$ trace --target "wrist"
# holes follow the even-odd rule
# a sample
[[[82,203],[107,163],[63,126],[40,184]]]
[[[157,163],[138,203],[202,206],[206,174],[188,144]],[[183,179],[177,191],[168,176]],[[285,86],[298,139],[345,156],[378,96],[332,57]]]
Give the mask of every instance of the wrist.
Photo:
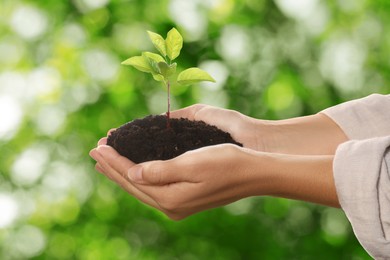
[[[240,198],[255,196],[274,195],[278,189],[276,180],[278,176],[274,173],[277,172],[274,168],[275,165],[273,161],[275,160],[275,154],[255,151],[251,149],[244,148],[240,148],[241,152],[239,157],[236,157],[237,161],[240,165],[239,171],[240,173],[238,177],[237,183],[240,183]]]
[[[314,115],[274,121],[258,120],[256,122],[258,131],[257,135],[258,141],[263,147],[263,151],[275,153],[313,155],[333,155],[339,144],[349,140],[339,126],[335,122],[325,115],[319,113]]]
[[[328,206],[339,207],[339,204],[333,177],[333,156],[329,155],[321,155],[315,156],[260,153],[254,156],[252,164],[254,168],[252,175],[252,186],[249,187],[250,191],[250,196],[263,196],[263,195],[293,199],[311,202]]]
[[[297,155],[292,156],[287,156],[278,160],[281,161],[280,167],[282,167],[279,173],[280,179],[282,180],[275,191],[276,196],[294,199],[301,200],[334,207],[340,207],[338,200],[333,174],[333,162],[334,156],[330,155],[303,156]]]

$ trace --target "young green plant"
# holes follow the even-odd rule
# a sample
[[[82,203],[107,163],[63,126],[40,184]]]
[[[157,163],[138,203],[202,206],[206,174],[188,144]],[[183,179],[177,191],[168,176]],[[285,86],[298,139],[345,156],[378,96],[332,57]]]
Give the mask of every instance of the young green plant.
[[[183,44],[183,38],[176,28],[172,28],[167,34],[166,40],[161,35],[147,30],[148,35],[156,49],[158,50],[159,54],[150,52],[142,52],[142,56],[134,56],[122,62],[123,65],[128,65],[132,66],[140,71],[152,74],[154,80],[162,82],[167,89],[168,108],[166,113],[167,121],[167,128],[170,128],[170,92],[171,82],[175,81],[181,85],[187,85],[205,81],[215,82],[214,78],[212,77],[206,72],[198,68],[194,67],[187,69],[178,74],[176,79],[174,78],[176,74],[177,63],[173,62],[180,54]]]

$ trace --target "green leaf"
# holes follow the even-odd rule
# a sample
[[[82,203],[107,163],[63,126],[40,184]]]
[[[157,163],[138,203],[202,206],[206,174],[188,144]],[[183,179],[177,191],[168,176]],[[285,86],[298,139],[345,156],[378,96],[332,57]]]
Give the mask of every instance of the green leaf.
[[[161,73],[159,66],[158,68],[158,63],[161,62],[165,62],[165,60],[161,55],[149,52],[143,52],[142,55],[148,62],[154,73],[162,74]]]
[[[167,37],[165,43],[166,41],[166,48],[167,54],[171,61],[172,60],[173,60],[179,56],[181,49],[183,45],[183,39],[179,32],[174,28],[173,28],[168,32]]]
[[[143,56],[153,60],[157,62],[157,63],[160,62],[165,62],[165,59],[160,55],[155,53],[149,52],[143,52],[142,55]]]
[[[139,70],[143,72],[151,73],[153,70],[153,69],[150,65],[150,63],[146,60],[144,56],[135,56],[126,60],[121,63],[123,65],[129,65],[134,67]]]
[[[159,62],[158,65],[159,69],[161,73],[166,79],[174,74],[175,74],[177,65],[176,63],[169,65],[165,62]]]
[[[152,74],[153,78],[157,81],[165,81],[165,79],[163,75],[155,73],[152,72]]]
[[[149,31],[147,31],[148,34],[153,44],[156,48],[164,57],[167,55],[166,48],[166,44],[164,38],[160,35],[156,33]]]
[[[206,81],[216,82],[214,78],[213,78],[206,72],[198,68],[197,68],[193,67],[195,68],[190,68],[183,71],[178,75],[177,82],[180,84],[185,85]]]

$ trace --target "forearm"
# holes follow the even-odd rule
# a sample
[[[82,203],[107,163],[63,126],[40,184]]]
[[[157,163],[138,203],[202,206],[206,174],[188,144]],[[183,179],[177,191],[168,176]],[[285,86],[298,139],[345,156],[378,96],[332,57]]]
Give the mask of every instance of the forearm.
[[[340,207],[338,200],[333,177],[333,156],[329,155],[307,156],[309,155],[294,155],[263,153],[252,153],[247,166],[253,169],[251,173],[253,179],[247,182],[248,184],[247,191],[250,196],[261,196],[265,195],[300,200],[335,207]],[[259,164],[260,161],[265,163]]]
[[[337,196],[333,175],[333,156],[293,156],[293,158],[283,156],[280,158],[275,158],[278,167],[275,171],[276,184],[274,196],[301,200],[334,207],[340,207]]]
[[[264,147],[264,151],[275,153],[311,155],[333,155],[338,145],[348,140],[348,138],[335,122],[324,114],[316,114],[310,116],[300,117],[283,120],[273,121],[265,121],[259,120],[257,121],[258,129],[257,137]]]

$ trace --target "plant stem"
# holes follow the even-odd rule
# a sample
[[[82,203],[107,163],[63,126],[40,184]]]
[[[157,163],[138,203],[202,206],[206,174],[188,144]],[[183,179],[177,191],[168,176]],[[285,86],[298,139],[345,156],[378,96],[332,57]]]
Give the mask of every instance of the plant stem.
[[[167,94],[168,106],[166,114],[167,122],[167,127],[169,130],[170,126],[170,82],[168,79],[166,82],[167,90]]]

